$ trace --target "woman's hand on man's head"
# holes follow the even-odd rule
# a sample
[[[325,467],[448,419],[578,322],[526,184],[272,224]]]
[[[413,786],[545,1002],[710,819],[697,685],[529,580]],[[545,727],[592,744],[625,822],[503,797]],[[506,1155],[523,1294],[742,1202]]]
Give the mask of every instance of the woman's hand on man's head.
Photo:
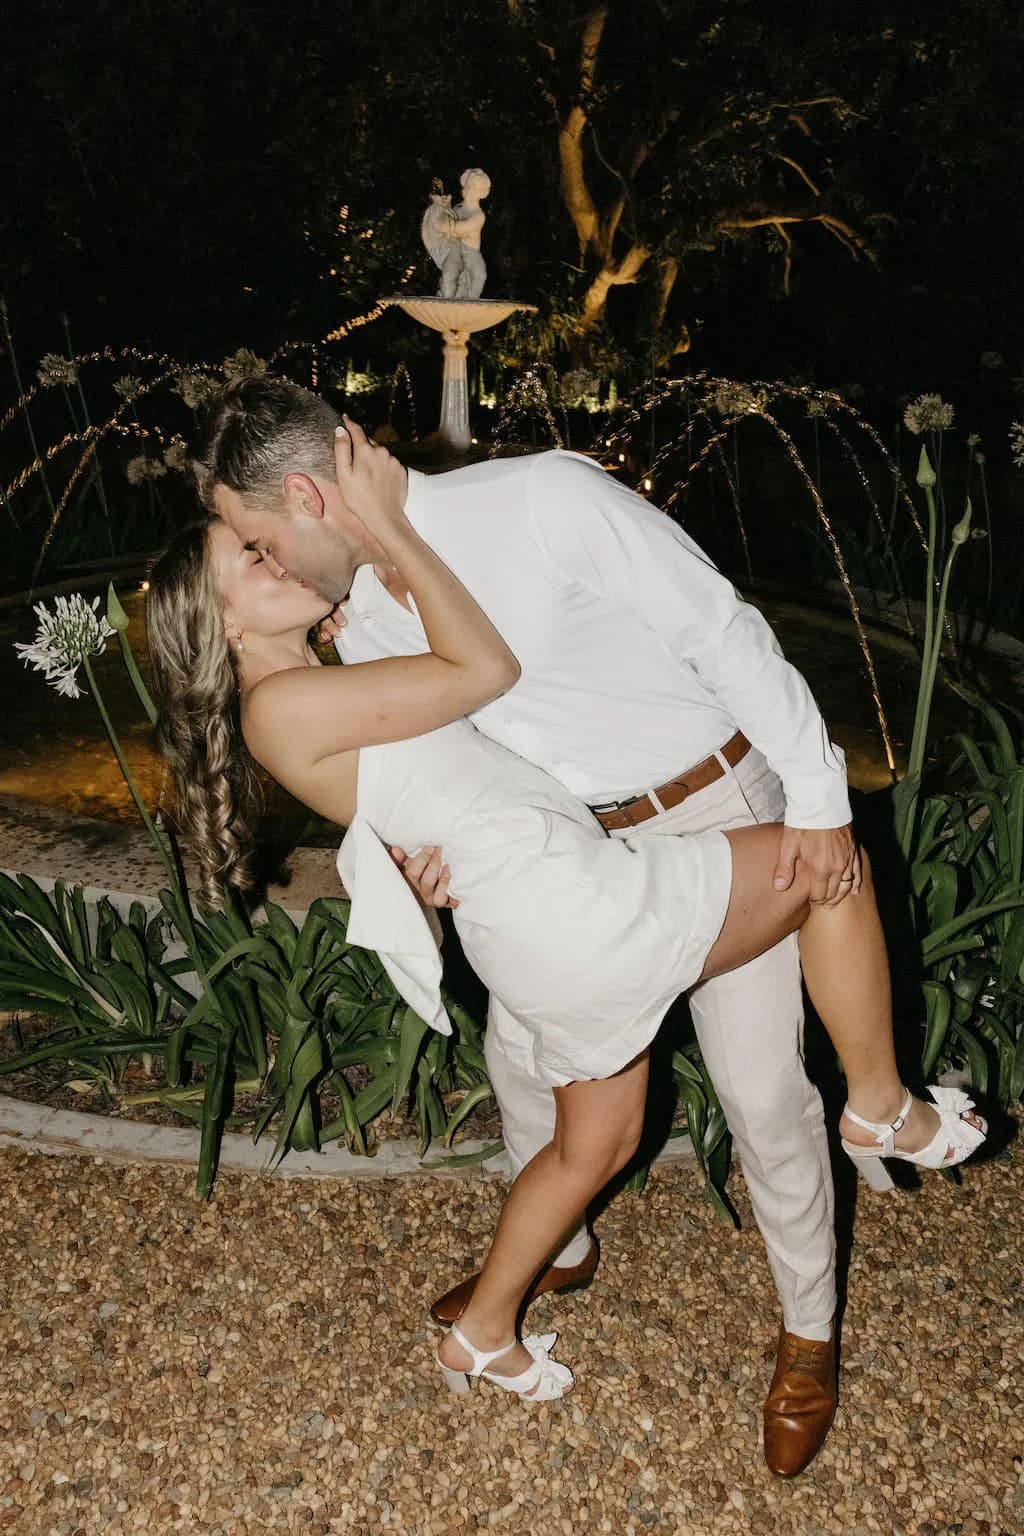
[[[404,509],[408,491],[408,477],[405,468],[383,446],[373,443],[357,423],[345,414],[343,427],[337,427],[334,442],[335,467],[339,489],[347,510],[361,521],[373,537],[386,542],[388,535],[405,524]]]

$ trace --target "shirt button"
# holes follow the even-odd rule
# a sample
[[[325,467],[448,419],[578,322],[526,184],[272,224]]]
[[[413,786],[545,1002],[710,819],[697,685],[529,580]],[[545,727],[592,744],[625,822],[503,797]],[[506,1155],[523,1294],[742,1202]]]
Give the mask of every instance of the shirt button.
[[[503,724],[506,726],[510,726],[512,723],[511,717],[505,716],[507,717],[503,717]]]

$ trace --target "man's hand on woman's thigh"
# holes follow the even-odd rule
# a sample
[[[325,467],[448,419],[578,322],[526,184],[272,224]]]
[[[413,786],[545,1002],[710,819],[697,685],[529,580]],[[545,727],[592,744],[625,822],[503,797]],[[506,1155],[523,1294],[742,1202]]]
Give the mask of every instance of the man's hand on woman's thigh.
[[[793,883],[797,860],[801,861],[811,874],[809,901],[831,907],[838,905],[846,896],[860,892],[862,881],[861,859],[850,825],[832,829],[801,829],[784,826],[773,883],[776,890],[788,890]]]

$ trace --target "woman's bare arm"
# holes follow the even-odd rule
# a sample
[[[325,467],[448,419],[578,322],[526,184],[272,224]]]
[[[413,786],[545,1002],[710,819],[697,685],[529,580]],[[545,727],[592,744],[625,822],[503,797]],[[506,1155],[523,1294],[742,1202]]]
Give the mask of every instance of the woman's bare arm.
[[[368,442],[360,428],[347,420],[349,435],[335,439],[339,485],[348,508],[359,516],[407,584],[417,606],[431,649],[429,653],[329,668],[303,667],[279,671],[262,680],[250,693],[245,713],[245,736],[252,754],[276,777],[293,780],[296,771],[358,748],[420,735],[468,714],[497,698],[519,678],[519,664],[493,625],[462,584],[408,523],[403,511],[407,485],[404,469],[384,449]]]

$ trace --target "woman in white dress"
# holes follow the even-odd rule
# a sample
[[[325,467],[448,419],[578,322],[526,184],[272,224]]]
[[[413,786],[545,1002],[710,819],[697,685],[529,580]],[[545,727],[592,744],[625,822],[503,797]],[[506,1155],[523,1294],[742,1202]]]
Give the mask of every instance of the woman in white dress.
[[[432,649],[426,654],[323,669],[307,637],[328,606],[313,586],[277,576],[220,521],[184,531],[153,567],[148,603],[150,645],[161,709],[161,739],[179,788],[179,817],[203,867],[208,895],[247,884],[248,835],[243,815],[247,752],[300,800],[341,825],[406,848],[439,844],[457,872],[457,927],[468,958],[490,989],[532,1034],[534,1069],[554,1090],[558,1110],[554,1138],[526,1167],[510,1189],[483,1272],[464,1314],[442,1341],[437,1361],[454,1390],[478,1375],[529,1398],[559,1397],[573,1386],[572,1373],[547,1355],[555,1336],[516,1338],[516,1318],[528,1286],[595,1195],[635,1152],[643,1122],[650,1042],[674,997],[703,978],[733,969],[798,929],[807,988],[841,1058],[850,1095],[841,1126],[846,1149],[873,1183],[886,1184],[882,1155],[936,1168],[961,1161],[980,1144],[986,1128],[964,1095],[933,1088],[934,1106],[912,1097],[900,1083],[893,1050],[888,964],[866,859],[862,887],[836,906],[810,905],[802,866],[790,890],[772,888],[782,827],[761,825],[673,838],[610,839],[586,807],[550,776],[481,735],[464,717],[505,692],[519,676],[518,663],[481,609],[404,517],[405,472],[347,419],[335,442],[338,481],[347,504],[364,522],[408,585]]]

